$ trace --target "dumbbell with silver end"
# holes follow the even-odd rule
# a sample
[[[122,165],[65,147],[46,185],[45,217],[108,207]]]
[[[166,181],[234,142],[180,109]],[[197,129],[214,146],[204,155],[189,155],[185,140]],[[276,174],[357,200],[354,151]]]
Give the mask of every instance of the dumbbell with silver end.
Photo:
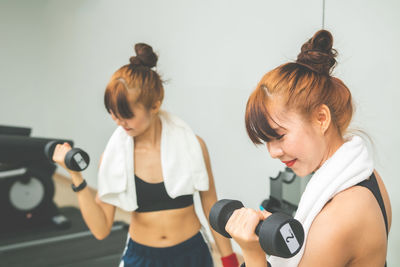
[[[284,258],[290,258],[297,254],[300,250],[304,242],[304,230],[300,222],[283,213],[278,212],[272,214],[264,220],[259,222],[254,232],[258,235],[261,247],[268,255],[272,255]],[[209,216],[210,224],[214,230],[226,237],[231,239],[231,236],[226,232],[225,227],[234,210],[244,207],[244,205],[239,200],[222,199],[215,203],[211,209]]]
[[[73,148],[66,154],[65,159],[65,164],[68,169],[79,172],[85,170],[89,165],[90,160],[89,156],[86,152],[79,148]],[[47,158],[51,161],[53,161],[52,159],[55,148],[57,144],[63,144],[63,142],[57,141],[52,141],[50,142],[49,142],[45,145],[44,152]]]

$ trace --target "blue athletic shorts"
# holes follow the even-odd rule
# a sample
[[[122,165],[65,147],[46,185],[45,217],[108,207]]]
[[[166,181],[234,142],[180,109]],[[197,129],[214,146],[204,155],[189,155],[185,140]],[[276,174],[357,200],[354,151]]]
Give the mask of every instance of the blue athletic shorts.
[[[187,240],[174,246],[161,248],[151,247],[137,243],[130,238],[123,254],[119,267],[213,267],[213,262],[211,254],[207,244],[202,236],[201,231]]]

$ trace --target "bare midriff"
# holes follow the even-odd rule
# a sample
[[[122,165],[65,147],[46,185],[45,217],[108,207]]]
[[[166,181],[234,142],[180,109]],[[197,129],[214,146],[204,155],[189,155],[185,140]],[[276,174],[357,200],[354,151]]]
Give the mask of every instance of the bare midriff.
[[[130,237],[136,242],[143,245],[154,247],[167,247],[176,245],[190,238],[199,232],[201,225],[196,213],[193,205],[187,207],[178,209],[167,210],[148,212],[133,212],[131,218],[131,223],[129,229]]]

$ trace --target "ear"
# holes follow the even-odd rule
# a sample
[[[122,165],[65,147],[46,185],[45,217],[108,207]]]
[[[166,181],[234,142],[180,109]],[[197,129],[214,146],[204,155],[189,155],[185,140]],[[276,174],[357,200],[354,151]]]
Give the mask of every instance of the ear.
[[[329,127],[331,123],[331,114],[330,110],[328,106],[324,104],[322,104],[316,109],[314,120],[317,126],[317,127],[323,135],[325,134]]]
[[[153,104],[150,111],[152,115],[154,115],[158,113],[160,109],[161,105],[161,101],[157,100],[159,101],[157,101],[154,103]]]

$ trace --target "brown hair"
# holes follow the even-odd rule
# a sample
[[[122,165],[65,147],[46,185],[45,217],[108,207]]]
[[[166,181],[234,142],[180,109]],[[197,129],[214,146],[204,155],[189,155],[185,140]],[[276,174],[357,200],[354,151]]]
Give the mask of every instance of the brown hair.
[[[249,98],[247,104],[245,118],[247,132],[253,143],[258,144],[269,141],[279,136],[272,128],[267,120],[272,118],[268,111],[267,103],[270,101],[272,96],[280,96],[285,102],[287,108],[296,110],[302,114],[306,119],[310,117],[315,109],[324,104],[329,108],[331,115],[333,125],[341,136],[345,132],[351,120],[353,113],[353,107],[351,93],[345,84],[338,78],[331,76],[331,73],[336,64],[336,58],[337,54],[336,50],[332,48],[333,42],[333,38],[330,32],[325,30],[320,30],[310,39],[302,45],[300,54],[298,56],[296,62],[287,63],[277,67],[264,75]]]
[[[135,103],[142,103],[146,109],[150,109],[155,102],[160,101],[162,102],[164,95],[163,83],[158,73],[151,68],[155,67],[158,59],[151,46],[143,43],[137,43],[135,46],[135,50],[136,56],[132,56],[130,59],[130,64],[124,65],[114,73],[106,88],[104,98],[104,103],[107,111],[123,118],[130,118],[134,115],[130,107],[128,100],[128,90],[139,90],[137,99]]]

